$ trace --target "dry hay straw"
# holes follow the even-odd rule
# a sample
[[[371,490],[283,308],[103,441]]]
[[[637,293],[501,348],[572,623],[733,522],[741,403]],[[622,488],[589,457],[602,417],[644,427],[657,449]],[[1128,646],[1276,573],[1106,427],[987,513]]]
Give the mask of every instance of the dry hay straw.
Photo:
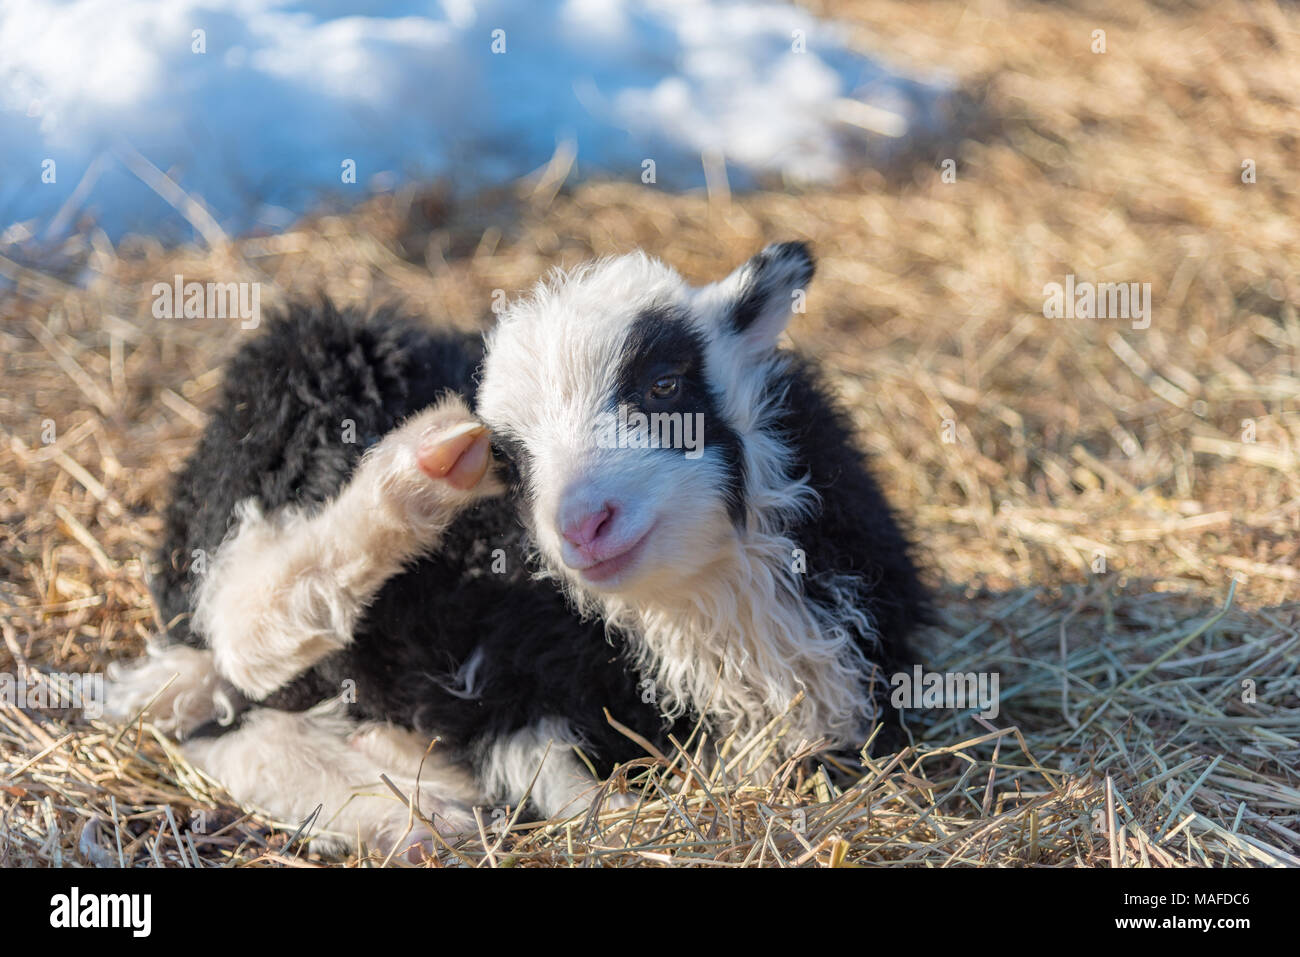
[[[1,249],[3,390],[0,394],[0,600],[5,614],[0,670],[100,671],[109,660],[134,655],[158,626],[144,580],[170,475],[194,443],[225,358],[248,334],[230,322],[153,320],[149,287],[181,273],[189,280],[261,281],[265,298],[322,291],[347,304],[389,299],[441,322],[479,325],[496,289],[514,294],[551,265],[645,246],[698,280],[714,278],[772,238],[808,238],[820,254],[819,279],[791,337],[830,367],[895,502],[911,518],[940,598],[941,623],[920,638],[923,659],[934,670],[998,672],[1003,710],[987,722],[959,712],[921,712],[905,751],[870,760],[793,762],[761,780],[699,733],[675,754],[636,761],[600,788],[593,812],[571,821],[497,827],[440,850],[431,864],[605,866],[997,865],[1066,866],[1296,865],[1300,852],[1300,476],[1300,317],[1300,200],[1292,167],[1300,80],[1299,14],[1270,5],[1082,4],[816,2],[860,29],[863,44],[901,60],[945,64],[960,77],[975,118],[963,139],[828,189],[673,195],[633,181],[564,186],[573,159],[564,153],[527,182],[459,204],[436,190],[379,195],[348,215],[311,217],[284,234],[169,249],[139,236],[114,244],[88,228],[29,267]],[[297,827],[238,807],[147,723],[118,729],[68,713],[0,711],[0,864],[321,864]],[[1115,320],[1044,320],[1040,290],[1069,273],[1097,281],[1152,282],[1155,316],[1146,331]],[[601,795],[632,785],[642,796],[638,807],[604,812]],[[938,166],[956,158],[957,183],[942,183]],[[1096,28],[1107,30],[1107,54],[1089,51]],[[1254,159],[1259,181],[1242,184],[1242,160]],[[347,865],[386,863],[360,852]]]

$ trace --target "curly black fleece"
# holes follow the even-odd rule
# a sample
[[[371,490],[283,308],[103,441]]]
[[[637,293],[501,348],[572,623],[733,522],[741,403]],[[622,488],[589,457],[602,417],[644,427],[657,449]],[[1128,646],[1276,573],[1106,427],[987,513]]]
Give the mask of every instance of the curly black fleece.
[[[470,509],[453,523],[439,552],[416,561],[382,588],[347,650],[336,653],[259,705],[297,711],[337,694],[347,678],[355,682],[354,717],[385,720],[442,736],[443,745],[477,764],[493,740],[549,717],[563,718],[585,740],[584,751],[603,775],[614,763],[639,756],[641,749],[606,721],[605,708],[619,722],[660,745],[672,731],[682,740],[694,715],[668,727],[625,659],[624,638],[598,621],[581,621],[552,584],[532,579],[525,563],[526,535],[511,495]],[[478,338],[425,327],[388,312],[366,317],[322,303],[294,305],[239,350],[226,369],[223,392],[198,447],[176,480],[153,588],[174,639],[203,646],[187,624],[197,578],[193,556],[213,554],[228,531],[236,502],[253,496],[267,512],[284,505],[322,503],[340,490],[363,452],[406,417],[453,389],[471,402],[483,348]],[[769,388],[786,395],[781,427],[793,447],[792,475],[808,471],[821,500],[821,511],[793,535],[820,568],[861,576],[881,642],[867,653],[888,674],[906,661],[906,636],[926,615],[926,597],[909,554],[909,544],[853,443],[851,428],[808,363],[798,362]],[[453,677],[476,650],[480,655],[473,698],[467,698]],[[816,574],[804,581],[812,601],[825,590]],[[343,441],[350,421],[357,441]]]

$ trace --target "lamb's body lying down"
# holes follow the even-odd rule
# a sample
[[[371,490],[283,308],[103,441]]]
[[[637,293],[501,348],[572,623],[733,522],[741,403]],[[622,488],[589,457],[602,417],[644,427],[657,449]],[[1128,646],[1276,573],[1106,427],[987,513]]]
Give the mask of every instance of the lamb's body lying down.
[[[546,755],[531,796],[542,815],[578,812],[596,785],[575,744],[600,775],[643,750],[605,716],[658,744],[685,736],[701,714],[715,743],[734,735],[733,753],[803,693],[783,742],[860,748],[884,710],[889,675],[903,660],[905,635],[923,614],[924,598],[902,534],[851,441],[850,430],[805,363],[775,345],[813,268],[805,246],[769,247],[722,282],[696,290],[663,265],[639,254],[601,262],[551,280],[508,311],[488,337],[485,358],[478,343],[383,316],[361,321],[324,307],[294,309],[236,355],[227,371],[224,396],[175,490],[155,590],[175,642],[115,676],[108,706],[127,717],[178,671],[152,713],[185,739],[188,754],[239,798],[296,823],[322,804],[323,841],[391,846],[407,831],[409,812],[380,781],[381,773],[417,796],[422,813],[450,831],[470,827],[474,803],[518,801]],[[644,447],[636,412],[666,414],[678,447]]]

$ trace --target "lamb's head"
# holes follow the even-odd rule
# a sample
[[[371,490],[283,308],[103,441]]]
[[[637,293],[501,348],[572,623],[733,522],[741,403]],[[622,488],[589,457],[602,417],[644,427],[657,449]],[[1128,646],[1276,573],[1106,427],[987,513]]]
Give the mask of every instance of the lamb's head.
[[[756,456],[752,444],[773,400],[770,379],[780,363],[775,345],[813,273],[812,257],[801,242],[769,246],[722,281],[698,288],[688,285],[673,269],[640,253],[599,261],[542,281],[530,296],[513,304],[489,334],[477,411],[518,466],[524,514],[547,564],[587,594],[634,598],[674,594],[733,554],[748,515],[756,470],[789,467]]]

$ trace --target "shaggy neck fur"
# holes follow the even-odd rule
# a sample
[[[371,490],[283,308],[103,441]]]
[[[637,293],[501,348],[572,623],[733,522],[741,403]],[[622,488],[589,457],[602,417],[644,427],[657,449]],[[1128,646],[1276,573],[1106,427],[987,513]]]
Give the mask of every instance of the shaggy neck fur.
[[[675,605],[633,606],[607,600],[607,621],[631,637],[633,658],[638,670],[655,681],[664,713],[674,718],[692,710],[704,715],[708,726],[720,738],[737,735],[737,749],[788,709],[798,691],[805,698],[789,716],[789,727],[777,753],[788,753],[804,742],[818,741],[835,747],[861,743],[874,712],[863,687],[866,663],[855,641],[856,633],[869,634],[869,622],[846,601],[833,609],[815,605],[799,592],[787,569],[794,543],[780,535],[747,535],[734,556],[707,583]]]

